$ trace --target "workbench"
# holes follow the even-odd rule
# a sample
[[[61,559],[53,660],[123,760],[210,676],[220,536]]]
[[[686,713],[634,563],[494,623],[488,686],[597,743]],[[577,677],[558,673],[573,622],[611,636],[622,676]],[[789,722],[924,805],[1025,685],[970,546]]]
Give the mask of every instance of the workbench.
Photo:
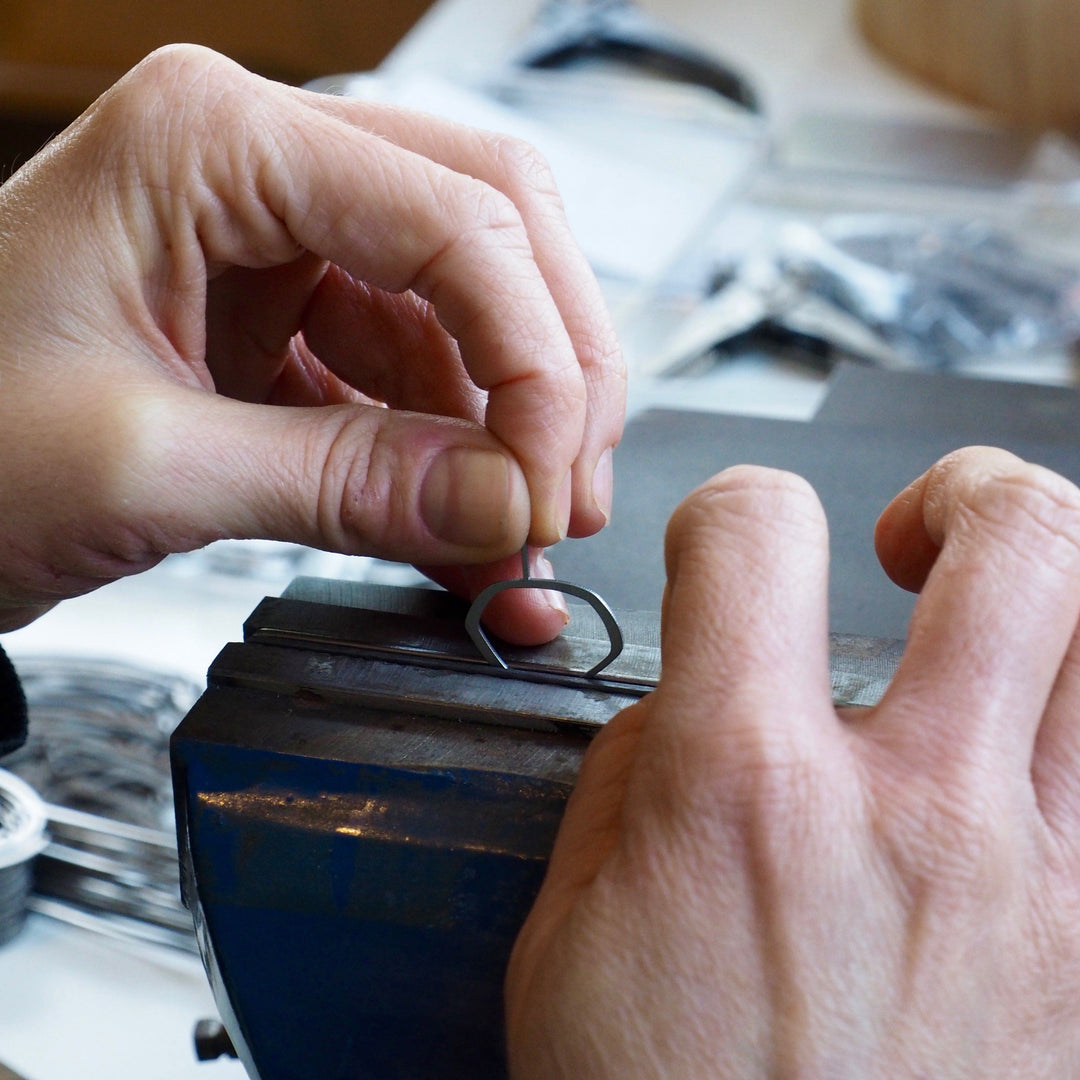
[[[237,1062],[195,1063],[190,1046],[194,1021],[216,1012],[198,960],[155,948],[134,949],[33,916],[21,937],[0,953],[0,1060],[34,1080],[231,1080],[245,1075]],[[865,114],[949,121],[970,116],[964,107],[912,83],[877,59],[856,35],[846,0],[763,0],[757,4],[716,3],[711,0],[642,0],[641,4],[704,47],[716,50],[753,76],[769,112],[779,121],[813,102],[826,109],[858,107]],[[157,570],[65,604],[4,641],[14,659],[30,653],[97,653],[168,668],[199,679],[223,643],[235,637],[244,618],[266,592],[280,591],[285,581],[238,584],[231,592],[209,597],[179,586],[165,571]],[[531,0],[439,0],[382,65],[387,73],[434,72],[451,79],[471,73],[507,48],[538,6]],[[693,388],[694,406],[721,405],[728,410],[798,419],[810,418],[822,397],[823,375],[780,370],[753,356]],[[631,387],[635,409],[645,404],[687,405],[685,389],[670,384]]]

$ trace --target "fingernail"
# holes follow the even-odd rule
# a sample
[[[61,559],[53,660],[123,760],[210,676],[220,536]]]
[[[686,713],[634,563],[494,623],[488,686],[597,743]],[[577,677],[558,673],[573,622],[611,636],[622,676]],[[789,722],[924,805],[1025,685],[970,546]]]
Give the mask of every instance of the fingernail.
[[[531,562],[530,577],[536,579],[554,579],[554,567],[541,551],[537,551]],[[553,590],[539,590],[550,607],[561,615],[568,624],[570,617],[570,612],[564,594]]]
[[[515,473],[506,457],[496,451],[465,447],[452,447],[441,452],[430,465],[422,483],[420,494],[420,513],[429,530],[437,537],[452,544],[477,548],[503,548],[509,538]]]
[[[568,472],[558,492],[556,506],[557,519],[556,523],[559,540],[565,539],[568,533],[572,506],[572,474]]]
[[[610,520],[613,498],[613,451],[610,447],[603,452],[598,460],[594,473],[592,483],[593,500],[597,509],[603,516],[606,524]]]

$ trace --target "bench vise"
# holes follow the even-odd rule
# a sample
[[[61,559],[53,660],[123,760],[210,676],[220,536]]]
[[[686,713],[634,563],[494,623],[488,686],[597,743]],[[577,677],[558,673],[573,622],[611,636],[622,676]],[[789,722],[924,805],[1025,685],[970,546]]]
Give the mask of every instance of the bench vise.
[[[244,642],[227,645],[210,668],[207,690],[174,733],[171,750],[183,890],[221,1015],[236,1051],[253,1080],[486,1080],[505,1076],[501,983],[512,944],[539,888],[563,811],[590,739],[608,719],[653,688],[660,672],[656,617],[619,615],[627,646],[599,676],[582,676],[608,648],[607,635],[579,612],[562,638],[538,649],[503,649],[506,671],[481,658],[465,630],[465,606],[444,592],[298,578],[282,597],[264,600],[244,625]],[[870,704],[880,696],[900,655],[897,643],[838,637],[833,642],[834,695],[845,704]]]

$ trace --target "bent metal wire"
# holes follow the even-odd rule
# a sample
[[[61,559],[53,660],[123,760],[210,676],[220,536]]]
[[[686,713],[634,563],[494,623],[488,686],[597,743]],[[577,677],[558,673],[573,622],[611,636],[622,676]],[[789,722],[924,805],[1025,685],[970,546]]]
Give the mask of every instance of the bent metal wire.
[[[516,589],[534,589],[559,592],[585,601],[597,613],[609,636],[611,647],[607,655],[583,674],[588,678],[595,677],[621,654],[624,643],[622,633],[614,614],[600,595],[588,588],[566,581],[530,577],[528,549],[527,543],[521,550],[522,578],[496,582],[486,588],[476,597],[466,616],[466,629],[476,648],[488,662],[504,670],[509,670],[509,666],[492,644],[481,625],[481,618],[490,601],[501,592]]]

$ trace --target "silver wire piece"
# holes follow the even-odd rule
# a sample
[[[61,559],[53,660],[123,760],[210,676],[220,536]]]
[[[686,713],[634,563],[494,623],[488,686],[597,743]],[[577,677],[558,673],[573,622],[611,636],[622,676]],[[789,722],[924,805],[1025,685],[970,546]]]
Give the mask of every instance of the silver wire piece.
[[[481,625],[481,618],[489,602],[499,593],[514,589],[534,589],[559,592],[583,600],[597,613],[609,636],[611,647],[607,655],[582,675],[587,678],[595,677],[616,659],[623,650],[624,642],[621,630],[613,613],[602,597],[591,589],[565,581],[530,577],[528,549],[527,543],[521,550],[522,578],[496,582],[484,589],[475,599],[468,612],[465,623],[468,634],[479,652],[489,663],[503,670],[510,670],[510,667],[494,647]]]

